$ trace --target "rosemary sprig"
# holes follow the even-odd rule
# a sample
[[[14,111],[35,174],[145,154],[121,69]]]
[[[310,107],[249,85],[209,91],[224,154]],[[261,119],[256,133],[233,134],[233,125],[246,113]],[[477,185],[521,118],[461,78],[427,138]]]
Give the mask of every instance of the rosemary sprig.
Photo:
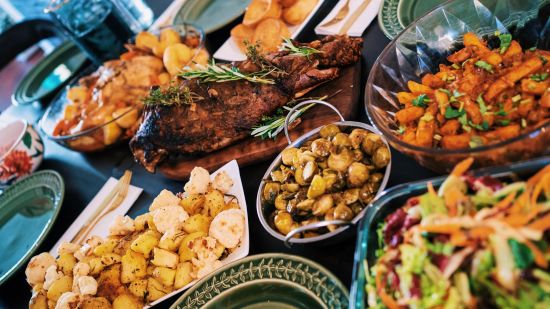
[[[264,139],[270,138],[275,139],[279,133],[281,133],[284,129],[284,124],[286,116],[293,106],[302,101],[314,99],[319,100],[326,100],[329,96],[322,96],[314,98],[310,97],[306,98],[293,99],[284,106],[282,108],[278,108],[273,115],[269,116],[263,116],[262,120],[260,125],[253,127],[253,131],[251,133],[252,136],[257,137]],[[295,120],[303,114],[315,104],[313,103],[305,106],[298,110],[290,117],[289,121],[289,125],[293,123]],[[342,91],[340,90],[339,90],[330,96],[330,98]]]
[[[239,80],[246,80],[254,83],[275,84],[274,80],[267,77],[273,72],[270,70],[263,70],[256,72],[247,73],[241,72],[239,68],[232,66],[230,67],[226,65],[219,65],[215,63],[214,59],[212,59],[211,63],[204,66],[198,66],[199,69],[186,71],[181,73],[180,76],[187,79],[197,79],[203,82],[225,82]]]
[[[292,54],[300,55],[303,56],[308,57],[314,54],[323,53],[322,51],[317,50],[317,49],[306,46],[295,46],[291,39],[285,38],[284,37],[284,42],[281,47],[281,50],[285,51],[289,51]]]
[[[193,92],[187,87],[180,89],[179,87],[170,85],[169,87],[163,90],[161,87],[157,86],[152,88],[148,96],[143,99],[143,103],[146,105],[162,105],[167,106],[176,105],[180,105],[184,104],[189,105],[193,104],[197,100],[202,100],[203,98]]]
[[[247,58],[253,63],[259,67],[263,71],[271,71],[274,76],[280,77],[284,75],[288,75],[288,73],[276,66],[272,63],[266,60],[264,56],[262,56],[259,50],[259,43],[252,44],[245,40],[244,43],[247,49],[246,54]]]

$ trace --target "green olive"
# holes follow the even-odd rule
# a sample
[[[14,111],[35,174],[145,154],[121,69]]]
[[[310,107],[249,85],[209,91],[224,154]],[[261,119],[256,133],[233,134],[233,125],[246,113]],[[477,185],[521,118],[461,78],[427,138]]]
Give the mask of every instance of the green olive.
[[[284,195],[279,193],[275,199],[274,206],[275,204],[276,209],[281,210],[285,210],[287,205],[287,200],[286,200]]]
[[[384,145],[384,144],[380,136],[376,134],[372,133],[368,133],[364,138],[361,145],[364,152],[368,154],[368,155],[372,155],[377,148]]]
[[[377,189],[376,189],[374,184],[369,182],[368,182],[363,185],[363,186],[360,191],[359,196],[360,199],[363,204],[366,205],[370,203],[376,194]]]
[[[368,181],[374,183],[381,183],[383,179],[384,175],[381,173],[372,173],[370,176]]]
[[[351,146],[351,141],[347,133],[337,133],[332,139],[332,143],[336,146],[344,146],[348,147]]]
[[[314,199],[319,196],[325,193],[326,188],[326,184],[322,176],[318,175],[315,175],[312,180],[309,188],[307,192],[307,197],[310,199]]]
[[[353,219],[353,211],[349,207],[342,203],[337,205],[334,209],[334,219],[339,220],[349,221]]]
[[[295,193],[296,192],[300,189],[300,185],[296,183],[285,183],[281,185],[281,189],[284,191]]]
[[[362,150],[358,149],[354,149],[353,152],[353,157],[354,161],[359,162],[363,160],[364,156],[364,154]]]
[[[292,226],[294,222],[291,215],[287,212],[280,212],[275,216],[274,221],[275,227],[284,235],[286,235],[292,230]]]
[[[347,205],[353,204],[354,203],[358,201],[360,193],[360,189],[358,188],[352,188],[354,189],[349,189],[345,191],[344,191],[342,196],[343,198],[343,202]]]
[[[319,170],[318,166],[317,165],[314,161],[310,161],[306,163],[303,169],[302,176],[305,182],[310,182],[312,179],[314,175],[318,174]]]
[[[320,196],[313,205],[313,215],[317,216],[321,216],[325,215],[327,211],[333,207],[334,203],[333,204],[333,199],[331,194],[325,194],[321,196]]]
[[[373,163],[376,168],[382,168],[388,165],[390,161],[390,156],[391,158],[390,152],[388,148],[384,146],[377,148],[374,153],[372,159]]]
[[[351,144],[354,149],[359,149],[364,138],[367,136],[368,133],[369,132],[363,129],[353,129],[349,136],[351,143]]]
[[[337,171],[342,172],[346,171],[353,161],[353,154],[350,149],[346,147],[343,147],[336,151],[331,153],[328,159],[328,165],[330,169]]]
[[[363,185],[367,180],[369,177],[369,171],[366,165],[362,163],[358,162],[354,162],[349,166],[348,171],[347,179],[349,187],[359,187]]]
[[[340,132],[340,130],[337,126],[333,124],[329,124],[321,128],[320,132],[321,137],[326,138],[330,138],[334,136],[338,133]]]
[[[282,151],[281,156],[283,164],[289,166],[293,165],[293,160],[295,156],[298,149],[294,148],[287,148]]]
[[[263,197],[265,201],[272,204],[279,193],[281,188],[281,184],[278,182],[267,182],[264,187],[263,192]]]
[[[314,154],[321,157],[325,157],[329,155],[332,144],[329,140],[323,138],[319,138],[312,142],[311,149]]]
[[[363,206],[358,202],[357,202],[350,205],[349,206],[353,212],[354,216],[354,217],[360,213],[363,209]]]

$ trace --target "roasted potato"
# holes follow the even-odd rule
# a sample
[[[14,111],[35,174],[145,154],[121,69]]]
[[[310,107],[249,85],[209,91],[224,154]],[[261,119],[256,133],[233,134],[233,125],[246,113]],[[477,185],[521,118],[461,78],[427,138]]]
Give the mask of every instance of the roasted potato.
[[[174,269],[169,268],[165,267],[156,267],[151,275],[155,278],[165,286],[172,286],[174,283],[175,276],[176,274],[176,270]]]
[[[82,309],[111,309],[112,307],[111,303],[105,298],[103,297],[94,297],[90,298],[86,298],[81,302],[80,307]]]
[[[148,258],[150,253],[153,249],[153,248],[157,246],[160,240],[160,233],[156,231],[151,230],[147,230],[142,234],[137,237],[131,244],[130,249],[136,252],[143,254],[145,258]]]
[[[207,233],[203,231],[199,231],[188,234],[184,237],[178,251],[180,260],[180,262],[190,261],[195,255],[195,253],[191,250],[190,245],[196,238],[207,236]]]
[[[230,33],[231,38],[233,39],[241,51],[246,52],[247,48],[245,43],[252,44],[253,44],[254,29],[248,26],[246,26],[242,24],[239,24],[233,28]]]
[[[128,287],[128,291],[140,299],[141,299],[145,300],[147,295],[147,279],[139,279],[131,282],[130,283]]]
[[[170,290],[163,286],[161,282],[160,282],[156,279],[152,277],[149,277],[147,283],[148,281],[147,290],[147,299],[150,303],[162,297],[168,293],[170,292]]]
[[[288,28],[285,23],[278,19],[273,18],[269,18],[260,22],[256,28],[254,32],[253,43],[258,43],[260,47],[260,52],[265,53],[273,52],[277,51],[279,47],[282,42],[283,38],[289,38],[291,34]]]
[[[210,190],[205,196],[205,200],[204,207],[208,210],[208,214],[210,217],[214,217],[219,213],[220,213],[223,208],[225,205],[224,195],[219,191],[217,190]]]
[[[174,287],[175,289],[179,289],[185,286],[192,281],[193,281],[193,279],[191,275],[192,267],[192,263],[188,261],[184,262],[182,262],[177,265],[174,283]]]
[[[146,276],[147,261],[143,254],[136,252],[132,250],[128,250],[124,256],[122,256],[121,261],[122,268],[121,273],[121,283],[129,283],[137,279],[140,279]]]
[[[284,21],[292,25],[297,25],[302,23],[307,17],[315,7],[317,4],[318,0],[296,0],[294,3],[283,11],[283,17]]]
[[[277,0],[253,0],[248,6],[243,19],[243,25],[248,26],[253,26],[257,24],[262,20],[270,18],[274,18],[276,19],[280,17],[282,12],[282,8]]]
[[[97,280],[98,286],[97,296],[104,297],[111,302],[116,298],[120,291],[125,289],[121,281],[121,264],[115,264],[101,272]]]
[[[44,291],[40,291],[42,292],[33,292],[33,294],[29,302],[29,309],[48,309],[48,299],[45,293],[47,293]]]
[[[64,293],[72,290],[72,288],[73,280],[71,276],[66,276],[66,275],[59,278],[52,283],[47,292],[47,297],[48,299],[53,301],[57,301],[60,296]]]
[[[58,259],[56,261],[58,268],[58,270],[61,270],[64,274],[69,276],[72,275],[73,268],[77,261],[73,254],[69,253],[65,253],[60,255]]]
[[[179,256],[176,254],[172,252],[162,249],[158,248],[154,248],[153,253],[154,251],[154,256],[151,262],[153,265],[171,268],[175,269],[177,265],[179,260]]]
[[[141,31],[136,37],[135,44],[137,48],[147,51],[151,51],[152,53],[153,48],[159,44],[159,41],[156,35],[146,31]]]
[[[201,231],[205,233],[208,233],[208,231],[211,220],[210,218],[204,215],[200,214],[195,214],[187,219],[184,223],[183,225],[183,229],[185,232],[190,234],[196,232]]]
[[[143,305],[134,295],[123,293],[125,294],[121,294],[114,299],[112,306],[113,309],[140,309],[144,306]]]
[[[174,76],[181,72],[186,65],[191,61],[193,55],[191,49],[186,45],[181,43],[177,43],[169,46],[164,50],[163,58],[163,62],[166,69],[170,74],[170,75]]]

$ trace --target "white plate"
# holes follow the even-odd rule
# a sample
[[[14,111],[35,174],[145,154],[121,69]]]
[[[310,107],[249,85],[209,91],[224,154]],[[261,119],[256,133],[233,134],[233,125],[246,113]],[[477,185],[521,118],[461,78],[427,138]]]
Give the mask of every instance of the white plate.
[[[215,52],[213,57],[220,60],[229,61],[242,61],[246,60],[246,56],[239,48],[233,39],[230,36],[221,47]],[[319,8],[325,0],[319,0],[317,4],[304,21],[299,25],[291,26],[289,25],[288,27],[292,35],[291,36],[292,39],[296,38]]]

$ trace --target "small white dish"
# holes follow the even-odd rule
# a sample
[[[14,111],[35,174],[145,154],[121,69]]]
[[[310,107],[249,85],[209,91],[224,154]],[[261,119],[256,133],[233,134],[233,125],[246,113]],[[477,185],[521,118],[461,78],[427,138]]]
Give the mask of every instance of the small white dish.
[[[246,56],[239,48],[234,40],[230,36],[221,47],[214,53],[213,57],[219,60],[230,61],[242,61],[246,60]],[[296,38],[307,24],[320,7],[323,4],[324,0],[319,0],[317,4],[304,21],[299,25],[292,26],[288,24],[288,29],[290,30],[292,39]]]

